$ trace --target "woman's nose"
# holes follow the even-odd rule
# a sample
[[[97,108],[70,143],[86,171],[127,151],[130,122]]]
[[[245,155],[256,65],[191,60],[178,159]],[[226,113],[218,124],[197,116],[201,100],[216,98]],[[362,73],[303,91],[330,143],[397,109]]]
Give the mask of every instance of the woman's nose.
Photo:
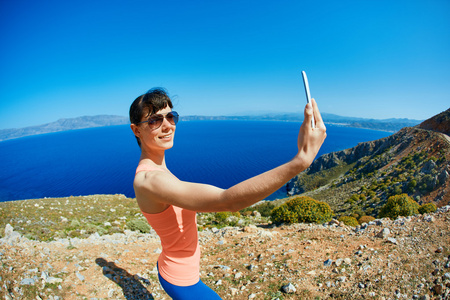
[[[167,120],[168,119],[164,117],[163,120],[162,125],[161,125],[163,129],[168,128],[169,128],[173,125]]]

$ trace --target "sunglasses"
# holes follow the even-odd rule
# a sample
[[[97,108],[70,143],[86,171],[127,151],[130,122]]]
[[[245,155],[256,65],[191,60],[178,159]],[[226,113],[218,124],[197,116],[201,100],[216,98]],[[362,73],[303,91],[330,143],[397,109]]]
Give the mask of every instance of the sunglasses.
[[[170,124],[175,125],[176,125],[179,119],[179,116],[177,112],[173,111],[164,115],[160,114],[154,114],[149,117],[147,121],[143,121],[138,123],[139,124],[144,123],[148,123],[148,126],[153,130],[157,129],[162,125],[164,118],[169,121]]]

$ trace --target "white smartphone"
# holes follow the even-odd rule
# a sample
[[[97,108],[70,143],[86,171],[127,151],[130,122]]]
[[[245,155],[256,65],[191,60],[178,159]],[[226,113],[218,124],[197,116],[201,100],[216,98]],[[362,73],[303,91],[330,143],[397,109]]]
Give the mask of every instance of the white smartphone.
[[[304,84],[305,90],[307,101],[307,103],[311,103],[311,98],[309,86],[308,80],[305,71],[302,71],[302,75]],[[312,126],[314,129],[315,125],[314,117],[313,115],[312,122]]]

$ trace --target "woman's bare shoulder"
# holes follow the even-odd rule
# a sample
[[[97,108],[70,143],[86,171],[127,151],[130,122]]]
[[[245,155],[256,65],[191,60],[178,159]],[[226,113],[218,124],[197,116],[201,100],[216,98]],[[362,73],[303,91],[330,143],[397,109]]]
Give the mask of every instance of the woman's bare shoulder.
[[[149,171],[143,171],[136,174],[133,184],[136,196],[137,202],[141,210],[147,213],[151,214],[160,212],[167,208],[168,204],[161,200],[165,197],[163,197],[163,190],[168,188],[164,186],[175,178],[168,173],[154,170]]]

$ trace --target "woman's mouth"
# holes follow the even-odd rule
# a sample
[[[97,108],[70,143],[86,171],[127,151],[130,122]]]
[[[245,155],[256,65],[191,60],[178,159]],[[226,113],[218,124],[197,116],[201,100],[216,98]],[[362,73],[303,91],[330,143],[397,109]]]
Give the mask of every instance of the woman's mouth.
[[[171,139],[172,135],[173,134],[168,134],[166,135],[160,136],[159,139],[167,140]]]

